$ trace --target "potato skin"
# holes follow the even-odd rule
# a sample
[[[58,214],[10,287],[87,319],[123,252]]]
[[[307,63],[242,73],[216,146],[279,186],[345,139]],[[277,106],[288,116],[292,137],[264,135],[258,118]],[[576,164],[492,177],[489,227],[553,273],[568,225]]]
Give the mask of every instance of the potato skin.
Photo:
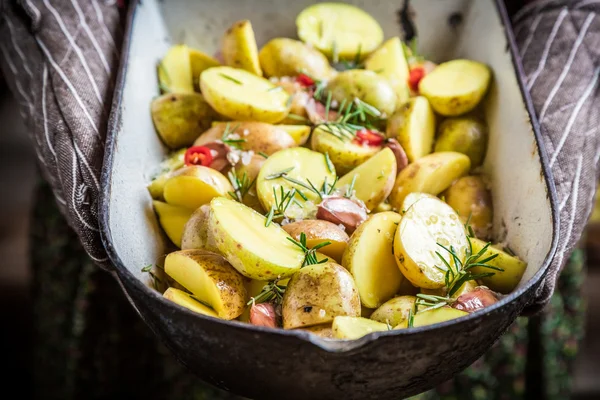
[[[482,257],[486,258],[495,254],[499,255],[495,258],[491,260],[486,264],[501,268],[505,271],[495,271],[495,275],[481,279],[481,283],[494,291],[504,294],[509,293],[515,289],[521,280],[527,267],[527,263],[515,256],[512,256],[496,247],[490,246]],[[487,243],[476,238],[471,238],[472,247],[475,254],[482,250]],[[473,273],[479,273],[490,272],[490,270],[479,266],[472,269]]]
[[[413,309],[416,298],[415,296],[400,296],[389,300],[378,308],[371,314],[370,318],[378,322],[387,323],[392,326],[396,326],[409,317],[409,311]]]
[[[229,126],[229,131],[237,135],[247,141],[239,143],[240,148],[245,151],[251,150],[257,153],[261,152],[270,155],[282,149],[296,146],[294,139],[284,130],[275,125],[261,122],[241,122],[233,121],[226,123],[220,123],[207,130],[198,137],[193,144],[196,146],[201,146],[207,143],[213,142],[221,139],[225,131]]]
[[[436,141],[435,148],[435,152],[448,151],[453,151],[462,153],[466,155],[470,158],[472,168],[482,165],[486,154],[488,130],[486,125],[477,119],[472,117],[461,117],[457,118],[448,118],[441,123],[438,129],[438,137]]]
[[[320,80],[328,79],[334,72],[328,61],[327,57],[317,50],[306,45],[300,41],[287,38],[276,38],[269,41],[259,52],[259,60],[264,72],[267,77],[273,77],[296,76],[303,73]]]
[[[349,239],[348,234],[337,225],[328,221],[318,220],[302,220],[281,226],[294,240],[299,240],[302,232],[306,235],[307,245],[310,248],[327,241],[332,243],[319,249],[320,252],[332,258],[337,262],[341,262],[342,255],[346,249]]]
[[[341,266],[332,262],[306,266],[293,275],[287,287],[282,303],[283,325],[284,329],[290,329],[323,324],[332,322],[335,316],[342,315],[360,317],[361,310],[359,294],[353,279],[349,272]]]
[[[328,82],[327,88],[332,94],[332,99],[340,103],[344,100],[351,101],[356,97],[378,109],[389,116],[395,111],[397,99],[396,94],[387,79],[372,71],[355,69],[341,72]]]
[[[193,212],[187,223],[185,224],[181,241],[181,250],[194,249],[206,249],[207,243],[207,235],[209,207],[208,205],[203,205]]]
[[[194,93],[168,93],[160,96],[154,99],[151,104],[151,114],[155,128],[163,142],[171,149],[178,149],[185,146],[189,146],[199,135],[211,126],[211,122],[218,117],[217,115],[205,100],[202,95]]]
[[[450,205],[457,212],[464,225],[469,219],[469,223],[473,229],[476,237],[484,240],[490,237],[493,219],[493,207],[491,194],[481,176],[466,176],[456,180],[442,195],[448,205]]]
[[[259,76],[262,76],[262,72],[258,57],[258,51],[254,33],[250,20],[242,20],[234,23],[226,32],[223,38],[222,49],[222,54],[226,65],[237,68],[240,68]]]

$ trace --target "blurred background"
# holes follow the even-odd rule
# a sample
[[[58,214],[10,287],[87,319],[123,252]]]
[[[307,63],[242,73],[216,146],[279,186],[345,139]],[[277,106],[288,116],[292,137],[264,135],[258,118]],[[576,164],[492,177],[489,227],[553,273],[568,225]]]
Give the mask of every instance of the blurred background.
[[[30,272],[28,255],[29,241],[28,233],[30,224],[36,222],[30,220],[30,211],[33,205],[33,193],[38,176],[36,170],[36,159],[17,105],[0,76],[0,186],[3,190],[0,199],[0,258],[3,262],[0,268],[0,308],[3,319],[0,340],[0,349],[8,375],[4,374],[5,382],[21,382],[29,377],[31,330]],[[589,262],[584,294],[587,305],[586,335],[579,353],[574,379],[575,383],[575,400],[600,399],[600,223],[591,223],[587,233],[582,240],[582,246],[588,247]],[[20,398],[28,398],[28,385],[20,385]],[[600,220],[600,212],[595,215]]]

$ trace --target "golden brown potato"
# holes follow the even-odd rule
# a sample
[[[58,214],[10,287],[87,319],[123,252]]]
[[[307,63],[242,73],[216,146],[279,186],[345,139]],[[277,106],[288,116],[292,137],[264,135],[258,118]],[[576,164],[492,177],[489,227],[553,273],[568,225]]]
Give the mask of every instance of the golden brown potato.
[[[436,324],[468,315],[468,313],[464,311],[445,306],[440,308],[434,309],[428,311],[420,312],[414,315],[413,327],[418,327]],[[406,329],[408,326],[408,320],[406,319],[393,329]]]
[[[481,283],[493,290],[500,293],[505,294],[512,292],[520,282],[527,267],[527,263],[515,256],[511,255],[495,246],[489,246],[481,258],[481,260],[497,254],[497,257],[486,263],[489,265],[503,269],[503,271],[492,271],[484,267],[479,266],[472,268],[472,273],[496,272],[493,276],[482,278]],[[474,254],[478,254],[485,247],[487,243],[476,238],[470,238]]]
[[[200,91],[199,83],[200,75],[203,71],[209,68],[219,66],[221,65],[219,61],[201,51],[195,49],[189,48],[189,54],[193,84],[196,91]]]
[[[370,333],[375,332],[391,330],[391,326],[373,320],[360,317],[340,316],[336,316],[332,325],[333,336],[337,339],[353,340],[358,339]]]
[[[341,104],[344,100],[348,102],[357,98],[369,104],[388,116],[392,115],[396,107],[397,98],[396,93],[387,79],[372,71],[355,69],[351,69],[340,73],[330,80],[327,86],[332,95],[332,99]]]
[[[163,58],[158,65],[158,75],[159,85],[163,93],[194,93],[190,60],[190,49],[185,45],[176,45],[171,47],[167,53]]]
[[[226,32],[223,38],[222,49],[222,54],[226,65],[245,70],[259,76],[263,76],[258,56],[258,50],[253,29],[250,20],[242,20],[234,23]]]
[[[438,130],[438,135],[435,146],[435,152],[448,151],[453,151],[462,153],[468,156],[471,161],[471,167],[474,168],[481,166],[484,160],[487,148],[487,140],[488,130],[486,125],[477,118],[464,116],[466,117],[448,118],[441,123]]]
[[[167,203],[178,206],[185,207],[193,211],[199,207],[210,202],[213,197],[224,196],[233,189],[228,179],[217,171],[211,168],[200,166],[188,166],[174,172],[166,182],[164,188],[164,196]]]
[[[163,293],[163,297],[177,304],[197,313],[213,317],[218,318],[217,313],[211,308],[196,300],[193,296],[186,292],[176,288],[170,287]]]
[[[154,209],[158,217],[161,226],[168,237],[177,247],[181,247],[182,243],[182,236],[185,225],[190,218],[192,214],[191,210],[187,208],[168,204],[160,201],[155,200],[153,203]]]
[[[457,212],[463,224],[468,221],[474,232],[477,237],[485,240],[490,237],[493,219],[493,210],[491,193],[487,188],[485,183],[480,176],[466,176],[456,180],[447,190],[442,193],[442,197],[446,202],[450,206]]]
[[[334,72],[327,58],[319,51],[299,41],[287,38],[276,38],[269,41],[259,52],[259,59],[264,72],[267,77],[292,77],[304,73],[316,79],[320,80],[329,78]]]
[[[414,309],[414,304],[416,300],[416,296],[400,296],[391,299],[375,310],[371,315],[371,319],[382,323],[386,323],[392,326],[396,326],[409,317],[409,312]]]
[[[313,334],[326,339],[333,339],[332,325],[330,322],[329,324],[325,324],[317,325],[312,326],[303,328],[299,328],[299,330],[307,331]]]
[[[181,250],[194,249],[206,249],[207,245],[207,235],[209,207],[208,205],[203,205],[193,212],[185,224],[181,240]]]
[[[327,221],[319,220],[303,220],[284,225],[282,228],[293,238],[299,241],[302,232],[306,235],[307,248],[312,248],[317,245],[326,242],[330,242],[330,244],[320,248],[320,252],[332,258],[337,262],[341,262],[342,255],[346,249],[349,239],[348,234],[337,225]]]

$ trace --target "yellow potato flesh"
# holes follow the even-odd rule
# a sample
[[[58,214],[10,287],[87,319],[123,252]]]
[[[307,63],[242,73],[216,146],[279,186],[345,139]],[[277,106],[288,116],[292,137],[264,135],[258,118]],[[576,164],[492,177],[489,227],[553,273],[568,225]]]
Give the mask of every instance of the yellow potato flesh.
[[[296,199],[304,206],[292,205],[286,211],[286,217],[293,219],[306,218],[317,212],[315,206],[320,200],[318,195],[302,186],[282,178],[267,179],[282,171],[289,170],[286,176],[307,184],[309,180],[316,188],[321,188],[325,180],[331,185],[335,179],[335,168],[329,169],[324,155],[305,148],[298,147],[282,150],[270,156],[265,162],[259,173],[257,180],[257,192],[259,199],[265,210],[270,210],[275,203],[274,189],[279,199],[281,199],[280,188],[287,192],[295,188],[303,193],[310,202],[304,201],[301,196],[296,195]]]
[[[162,172],[151,181],[147,188],[154,200],[164,200],[163,193],[164,189],[164,185],[170,176],[170,173],[184,166],[184,158],[187,148],[185,148],[175,152],[160,164],[160,169]]]
[[[354,277],[363,305],[369,308],[376,308],[394,296],[399,289],[403,279],[402,274],[396,264],[392,249],[393,245],[395,232],[401,219],[400,215],[394,212],[383,212],[371,216],[367,221],[363,222],[353,234],[343,257],[342,265],[347,268]]]
[[[185,225],[192,215],[192,210],[188,209],[189,208],[175,206],[159,201],[153,201],[154,210],[156,211],[161,226],[169,238],[177,247],[181,247],[183,233]]]
[[[328,323],[328,324],[317,325],[303,328],[299,328],[299,330],[301,330],[306,331],[313,334],[326,339],[333,339],[332,323]]]
[[[491,78],[490,70],[486,65],[470,60],[454,60],[440,64],[420,81],[419,92],[429,100],[434,110],[443,116],[457,116],[473,110],[479,103],[487,91]]]
[[[209,68],[219,66],[221,65],[219,61],[201,51],[194,49],[190,48],[189,51],[191,70],[194,89],[198,91],[200,90],[199,84],[200,74],[205,70]]]
[[[366,161],[372,156],[381,150],[381,146],[377,146],[361,145],[349,140],[341,140],[332,134],[322,128],[317,128],[312,132],[311,147],[313,150],[324,154],[328,154],[338,174],[345,174]]]
[[[276,123],[284,119],[289,111],[288,100],[290,95],[284,90],[273,90],[277,87],[268,80],[243,70],[229,67],[213,67],[202,72],[200,78],[200,86],[203,95],[212,108],[221,114],[234,120],[247,121],[251,120],[270,123]]]
[[[402,205],[406,196],[411,193],[416,192],[438,195],[450,186],[454,180],[468,173],[470,169],[470,160],[466,155],[454,152],[441,152],[431,154],[423,157],[410,164],[399,173],[396,179],[394,187],[390,195],[389,200],[390,204],[397,210],[402,210]]]
[[[301,233],[305,233],[307,247],[312,248],[324,242],[331,243],[319,249],[323,254],[332,258],[337,262],[341,262],[342,256],[347,247],[349,239],[348,235],[337,225],[327,221],[319,220],[303,220],[284,225],[283,228],[290,236],[296,240],[300,240]]]
[[[167,255],[164,266],[167,274],[192,293],[201,301],[214,309],[220,318],[231,320],[237,317],[244,311],[246,293],[242,276],[228,263],[219,255],[201,250],[180,250]]]
[[[418,327],[436,324],[458,318],[469,314],[467,312],[449,307],[443,307],[436,309],[418,313],[414,315],[413,323],[413,327]],[[406,329],[408,326],[408,320],[405,320],[393,329]]]
[[[490,246],[485,253],[480,259],[484,259],[495,254],[499,255],[486,264],[504,269],[500,271],[491,270],[487,268],[479,266],[471,268],[473,273],[495,272],[493,276],[481,279],[481,283],[486,286],[495,291],[505,294],[509,293],[515,289],[521,280],[528,264],[522,260],[503,251],[496,247]],[[487,243],[475,238],[471,238],[473,254],[479,253]]]
[[[383,32],[377,21],[371,16],[359,8],[351,5],[339,3],[319,3],[305,9],[297,16],[296,23],[300,40],[310,44],[328,56],[332,56],[334,52],[344,59],[351,59],[357,54],[368,54],[377,48],[383,40]]]
[[[266,218],[243,204],[224,198],[214,198],[210,204],[210,209],[208,232],[209,246],[216,248],[240,273],[249,278],[260,280],[272,280],[278,277],[289,277],[300,268],[304,260],[304,252],[287,239],[289,235],[277,225],[273,223],[265,227]]]
[[[382,323],[386,323],[392,326],[397,326],[404,320],[408,318],[410,311],[414,309],[414,305],[416,298],[415,296],[401,296],[391,299],[383,304],[372,313],[370,317],[371,319]]]
[[[163,297],[177,304],[197,313],[213,317],[218,318],[217,313],[212,309],[201,303],[192,297],[190,294],[176,288],[170,287],[163,293]]]
[[[235,23],[227,30],[223,38],[222,53],[225,64],[231,67],[240,68],[258,76],[262,76],[262,70],[259,62],[257,46],[253,29],[250,21],[246,20],[242,20]]]
[[[431,107],[428,101],[425,97],[419,96],[412,99],[404,107],[399,110],[388,120],[387,133],[389,137],[396,137],[398,141],[405,151],[410,163],[432,152],[435,133],[435,116]]]
[[[192,78],[192,72],[190,62],[189,48],[185,45],[177,45],[170,48],[159,64],[158,71],[159,81],[162,91],[172,93],[194,93],[194,88]]]
[[[396,176],[397,165],[395,156],[389,148],[385,148],[378,153],[340,178],[335,186],[344,192],[351,185],[354,179],[354,189],[356,198],[363,201],[368,210],[372,210],[385,200],[391,192]]]
[[[408,82],[409,70],[408,63],[405,57],[402,43],[399,37],[394,37],[383,43],[377,50],[370,54],[364,63],[365,69],[373,71],[387,78],[396,93],[398,99],[397,106],[407,102],[410,94],[407,82]]]
[[[445,283],[445,273],[447,266],[442,262],[437,253],[441,254],[448,263],[456,269],[449,253],[440,246],[453,247],[461,262],[463,262],[468,244],[464,227],[453,209],[439,199],[433,198],[422,198],[414,203],[404,214],[394,237],[394,254],[398,266],[403,275],[414,285],[421,288],[434,289],[443,287]]]
[[[340,339],[353,340],[358,339],[372,332],[387,331],[392,328],[384,323],[379,322],[369,319],[358,317],[338,316],[333,320],[332,329],[334,338]]]
[[[189,166],[176,171],[166,182],[164,188],[164,197],[167,203],[195,210],[199,207],[210,202],[214,197],[223,196],[233,190],[231,184],[227,178],[217,171],[208,167],[198,166]]]

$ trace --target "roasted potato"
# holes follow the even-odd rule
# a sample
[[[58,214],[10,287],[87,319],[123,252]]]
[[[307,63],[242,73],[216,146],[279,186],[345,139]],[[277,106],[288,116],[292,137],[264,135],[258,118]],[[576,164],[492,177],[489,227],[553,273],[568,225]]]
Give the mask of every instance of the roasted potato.
[[[452,246],[457,256],[463,262],[468,245],[465,229],[455,211],[444,202],[434,197],[423,197],[412,204],[403,215],[394,238],[394,254],[398,266],[403,275],[414,285],[421,288],[430,289],[442,288],[445,284],[445,271],[448,267],[440,259],[437,253],[441,254],[450,265],[454,263],[450,254],[449,254],[439,246]]]
[[[432,150],[435,133],[435,116],[431,107],[426,98],[419,96],[411,99],[406,103],[387,120],[386,135],[391,138],[396,138],[406,153],[409,161],[412,162],[432,152]]]
[[[471,159],[471,168],[475,168],[482,165],[486,154],[488,130],[486,125],[477,118],[469,117],[459,117],[455,118],[448,118],[441,123],[438,130],[438,135],[435,146],[435,152],[452,151],[463,153]]]
[[[438,195],[450,186],[454,180],[466,174],[470,169],[470,161],[468,157],[460,153],[452,152],[442,152],[431,154],[423,157],[410,164],[398,174],[392,191],[389,198],[390,203],[396,210],[402,210],[402,205],[406,196],[411,193],[416,192]]]
[[[527,263],[515,256],[511,255],[497,247],[489,246],[480,259],[484,259],[497,254],[497,257],[487,262],[488,265],[503,269],[503,271],[493,271],[487,268],[479,266],[473,267],[471,271],[475,273],[496,272],[493,276],[480,279],[482,284],[497,292],[505,294],[509,293],[515,289],[521,280],[527,267]],[[473,254],[478,254],[485,247],[487,243],[481,240],[475,238],[471,238]]]
[[[187,220],[184,226],[180,246],[182,250],[193,249],[203,249],[212,250],[207,248],[207,234],[209,210],[208,203],[195,210]],[[186,209],[189,213],[189,209]]]
[[[376,50],[368,56],[364,63],[365,69],[376,72],[386,78],[396,93],[397,99],[397,106],[400,106],[409,100],[410,92],[407,82],[408,82],[409,70],[408,63],[404,54],[404,47],[399,37],[393,37],[385,42]]]
[[[394,153],[389,148],[385,148],[340,178],[335,187],[344,192],[347,191],[354,182],[354,196],[365,204],[368,210],[373,210],[387,198],[391,192],[395,182],[397,165]]]
[[[241,122],[234,121],[215,124],[215,125],[200,135],[194,142],[194,146],[201,146],[214,141],[243,140],[235,144],[241,149],[245,151],[253,150],[256,153],[263,153],[270,155],[282,149],[288,148],[297,146],[295,140],[289,135],[287,131],[279,126],[261,122]]]
[[[370,317],[371,319],[379,322],[388,324],[394,327],[400,324],[401,322],[409,317],[409,312],[414,309],[414,304],[416,300],[416,296],[399,296],[389,300],[383,304],[372,313]]]
[[[194,93],[194,88],[192,78],[192,73],[190,61],[190,53],[189,48],[185,45],[175,45],[169,49],[167,53],[158,64],[158,77],[160,87],[163,93]]]
[[[439,65],[419,82],[419,92],[428,99],[435,111],[444,116],[456,116],[464,114],[474,109],[481,101],[488,89],[491,78],[490,69],[485,65],[475,61],[458,59],[446,62]]]
[[[216,112],[234,120],[257,121],[271,123],[277,123],[284,119],[289,111],[289,94],[284,90],[274,90],[277,86],[265,79],[243,70],[229,67],[213,67],[202,72],[200,76],[200,85],[203,96]]]
[[[413,323],[413,327],[418,327],[436,324],[468,315],[468,313],[464,311],[445,306],[440,308],[434,309],[428,311],[420,312],[414,315]],[[406,329],[408,326],[408,320],[406,319],[393,329]]]
[[[394,212],[384,212],[373,215],[366,221],[359,226],[350,239],[348,247],[343,256],[342,265],[353,275],[363,306],[370,308],[377,308],[396,294],[400,287],[403,277],[396,264],[393,252],[394,235],[401,219],[400,215]]]
[[[197,313],[217,318],[219,317],[217,313],[211,308],[196,300],[193,296],[186,292],[179,289],[173,287],[169,287],[163,294],[163,297],[177,304]]]
[[[213,308],[220,318],[230,320],[240,316],[244,310],[247,295],[242,276],[220,255],[201,250],[180,250],[167,255],[164,266],[166,273],[172,278],[192,293],[199,300]]]
[[[349,102],[357,98],[376,108],[384,114],[388,116],[392,115],[396,107],[397,102],[396,93],[387,79],[372,71],[356,69],[352,69],[341,72],[328,82],[327,89],[331,92],[332,98],[340,104],[344,101]]]
[[[296,125],[278,124],[274,125],[274,129],[280,129],[286,132],[291,136],[295,143],[299,146],[305,144],[311,132],[311,127],[306,125]],[[239,131],[239,127],[237,125],[242,123],[237,122],[227,121],[213,121],[210,127],[215,127],[221,125],[226,126],[226,124],[230,124],[230,130],[237,129],[234,131]],[[269,137],[270,133],[269,133],[264,134]],[[277,137],[272,139],[277,140]],[[257,124],[256,127],[260,127]]]
[[[331,186],[335,179],[335,169],[328,164],[324,155],[305,148],[296,147],[289,149],[284,149],[270,156],[265,162],[259,173],[257,180],[257,191],[259,199],[265,210],[269,210],[283,199],[282,191],[287,193],[294,189],[301,191],[306,199],[297,194],[295,198],[298,204],[291,204],[285,211],[285,217],[292,219],[299,219],[314,218],[316,211],[316,205],[320,200],[320,196],[313,191],[307,189],[309,180],[317,188],[321,188],[326,181]],[[292,181],[302,182],[302,186],[298,184]]]
[[[301,268],[304,261],[305,256],[302,250],[288,240],[289,236],[285,231],[276,224],[272,223],[266,226],[266,218],[245,205],[223,197],[211,200],[208,227],[208,244],[210,248],[215,248],[243,275],[249,278],[259,280],[272,280],[278,277],[289,277]]]
[[[356,340],[370,333],[374,332],[391,330],[393,328],[385,323],[381,323],[367,318],[346,316],[335,316],[332,326],[333,337],[337,339]]]
[[[192,211],[189,209],[184,207],[171,205],[160,201],[153,201],[154,210],[158,216],[159,222],[164,231],[169,238],[177,247],[181,247],[182,243],[182,237],[185,225],[192,215]]]
[[[163,142],[170,148],[174,149],[178,149],[184,146],[189,146],[203,132],[210,127],[213,119],[217,118],[217,115],[205,100],[201,94],[193,93],[170,93],[158,97],[153,100],[151,104],[151,112],[152,118],[155,128]]]
[[[224,196],[233,189],[228,179],[216,170],[207,167],[199,166],[187,166],[172,173],[170,178],[166,182],[164,188],[164,197],[167,203],[177,206],[185,207],[194,211],[199,207],[210,202],[213,197]]]
[[[281,227],[292,237],[299,242],[302,232],[306,235],[307,248],[312,248],[324,242],[329,242],[330,244],[320,248],[320,252],[330,257],[337,262],[341,262],[342,256],[348,245],[349,237],[345,230],[341,228],[337,225],[327,221],[319,220],[303,220],[287,224]]]
[[[330,65],[328,59],[319,51],[299,41],[287,38],[276,38],[269,41],[259,52],[259,59],[264,72],[267,77],[284,77],[288,76],[292,77],[303,73],[320,80],[327,79],[331,77],[334,73],[333,69]]]
[[[164,189],[164,185],[172,172],[184,166],[184,158],[187,148],[184,148],[173,153],[165,160],[160,165],[160,173],[155,177],[151,181],[147,188],[150,193],[152,198],[156,200],[164,200],[163,193]]]
[[[313,334],[326,339],[333,339],[332,323],[327,323],[329,324],[316,325],[303,328],[299,328],[299,330],[307,331]]]
[[[223,38],[222,47],[222,55],[226,65],[231,67],[243,69],[255,75],[262,76],[262,72],[258,56],[258,51],[254,33],[250,20],[242,20],[234,23],[226,32]]]
[[[346,174],[359,165],[367,161],[370,157],[379,152],[383,148],[380,146],[364,146],[352,140],[340,139],[335,132],[335,127],[333,133],[326,128],[318,127],[312,132],[311,143],[311,148],[315,151],[325,154],[328,154],[331,161],[335,167],[336,172],[341,175]]]
[[[481,239],[487,239],[491,233],[493,218],[493,207],[491,194],[481,176],[466,176],[456,180],[447,190],[442,193],[442,197],[458,214],[463,224],[469,222],[476,236]]]
[[[205,70],[209,68],[219,66],[221,65],[219,61],[201,51],[195,49],[189,48],[189,54],[191,67],[192,79],[195,91],[200,91],[200,86],[199,82],[200,78],[200,74]]]
[[[378,22],[370,15],[356,6],[340,3],[319,3],[308,7],[297,16],[296,21],[299,39],[314,47],[336,61],[336,58],[345,59],[353,59],[370,53],[380,45],[384,37],[383,32]]]
[[[346,269],[332,261],[326,263],[310,265],[303,268],[294,274],[290,280],[284,295],[282,306],[283,325],[284,329],[291,329],[329,323],[337,316],[344,315],[357,317],[361,314],[360,299],[353,279]]]

